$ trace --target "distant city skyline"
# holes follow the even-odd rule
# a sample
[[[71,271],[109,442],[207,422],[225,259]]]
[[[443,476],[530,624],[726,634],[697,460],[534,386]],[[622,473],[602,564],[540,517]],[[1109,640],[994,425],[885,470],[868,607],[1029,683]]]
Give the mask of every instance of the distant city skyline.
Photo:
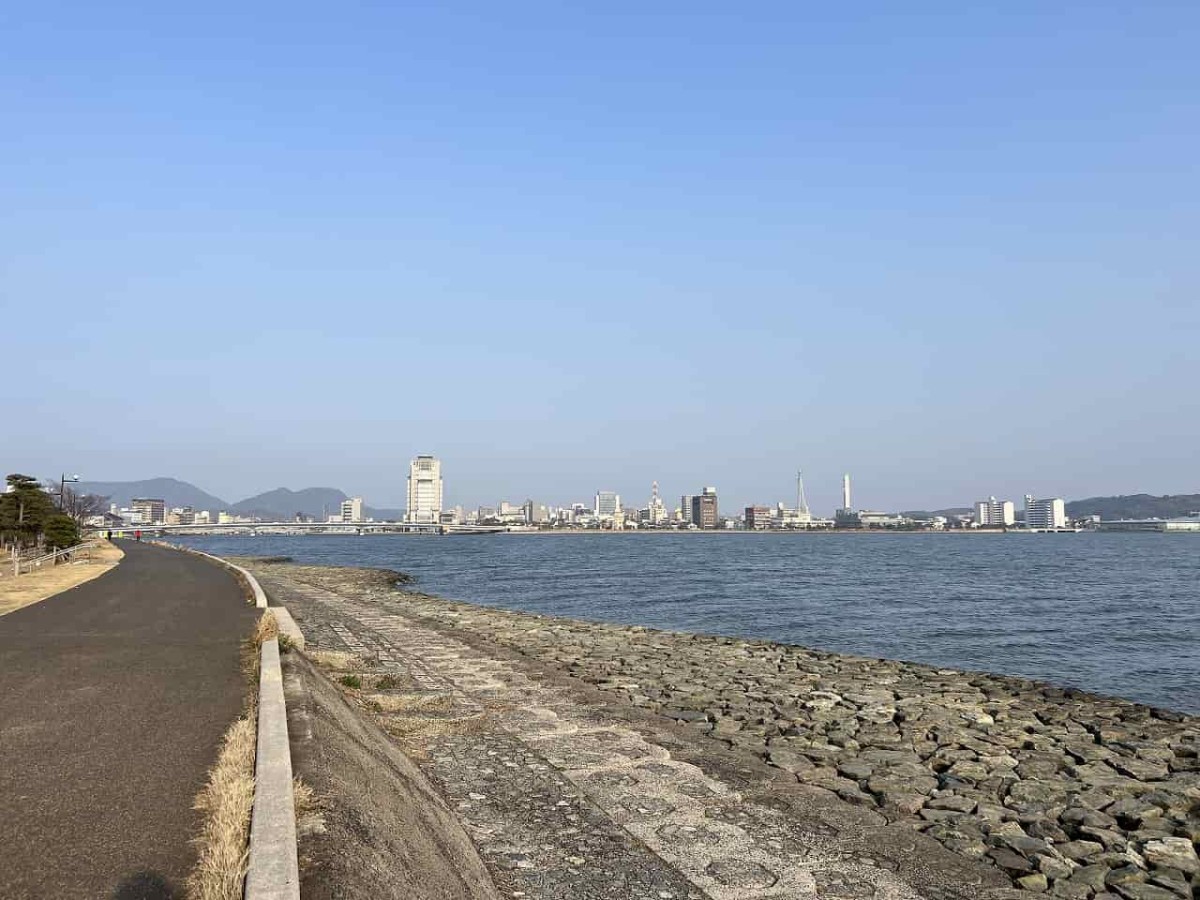
[[[21,139],[0,143],[0,294],[5,340],[0,451],[9,470],[127,480],[168,473],[234,498],[278,486],[334,485],[377,506],[404,507],[407,460],[426,452],[445,460],[446,504],[588,501],[601,488],[644,503],[654,480],[668,499],[716,485],[724,508],[791,500],[794,469],[804,468],[814,511],[837,509],[842,472],[854,473],[856,503],[878,509],[967,506],[983,498],[1199,491],[1200,395],[1195,392],[1200,296],[1200,123],[1194,114],[1200,5],[854,5],[645,5],[302,8],[213,2],[199,11],[122,4],[6,10],[5,130]]]
[[[333,488],[361,501],[364,507],[408,510],[408,478],[418,457],[432,457],[437,467],[438,492],[445,490],[439,502],[441,509],[493,507],[504,501],[519,507],[528,500],[552,507],[570,507],[573,503],[595,509],[599,494],[613,495],[622,508],[643,508],[650,504],[656,485],[669,511],[675,509],[683,496],[691,498],[709,487],[715,488],[719,497],[722,515],[740,513],[745,507],[782,504],[789,509],[796,505],[796,470],[792,470],[790,480],[782,482],[774,494],[738,499],[735,494],[722,488],[718,479],[679,485],[684,490],[676,491],[661,486],[671,482],[655,479],[639,491],[611,490],[605,486],[558,496],[536,491],[485,492],[476,498],[461,499],[456,490],[453,464],[435,454],[416,454],[403,462],[404,488],[400,497],[380,491],[348,488],[341,479],[333,478],[321,483],[260,486],[244,492],[222,491],[203,481],[198,481],[175,474],[127,478],[94,477],[84,472],[82,482],[142,481],[154,476],[176,478],[223,499],[230,505],[280,487],[292,490],[311,488]],[[853,484],[852,509],[878,510],[891,512],[956,508],[975,510],[981,500],[998,497],[1003,500],[1018,501],[1027,495],[1063,497],[1068,502],[1089,497],[1144,493],[1159,495],[1200,492],[1186,488],[1114,490],[1104,488],[1090,493],[1074,493],[1057,490],[1053,484],[1033,491],[1021,486],[1010,491],[984,489],[944,502],[916,502],[900,504],[877,502],[871,492],[864,496],[861,479],[856,473],[840,472],[832,485],[815,484],[805,469],[805,499],[815,515],[830,516],[843,505],[844,478],[850,474]],[[25,472],[38,477],[38,471]],[[601,484],[613,484],[611,479]]]

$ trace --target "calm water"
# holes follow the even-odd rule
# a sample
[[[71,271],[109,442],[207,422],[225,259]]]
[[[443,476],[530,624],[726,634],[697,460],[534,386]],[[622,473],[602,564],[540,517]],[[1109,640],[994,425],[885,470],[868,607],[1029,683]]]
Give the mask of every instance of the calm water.
[[[868,535],[668,534],[644,535],[362,536],[231,537],[193,538],[188,542],[217,554],[286,555],[304,563],[387,567],[411,573],[422,591],[451,598],[521,610],[682,630],[756,637],[863,655],[914,660],[935,665],[1024,675],[1191,712],[1200,712],[1200,536],[1144,534],[1013,535]]]

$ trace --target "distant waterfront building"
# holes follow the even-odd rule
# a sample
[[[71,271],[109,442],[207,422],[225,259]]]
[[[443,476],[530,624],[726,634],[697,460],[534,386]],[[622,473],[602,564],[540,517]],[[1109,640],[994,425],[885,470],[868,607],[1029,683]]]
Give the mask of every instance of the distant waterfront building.
[[[1047,528],[1067,528],[1067,520],[1065,510],[1065,501],[1061,498],[1036,499],[1029,495],[1025,495],[1025,524],[1026,528],[1042,529]]]
[[[525,506],[511,503],[507,501],[501,501],[496,512],[495,517],[501,524],[523,524],[527,521],[526,518]]]
[[[551,517],[548,508],[543,504],[536,504],[531,499],[526,501],[523,508],[524,520],[526,524],[535,525],[539,525],[547,523]]]
[[[443,483],[440,460],[430,455],[420,455],[411,461],[408,479],[407,502],[405,522],[416,524],[438,524],[443,502]]]
[[[346,523],[359,523],[364,521],[363,508],[363,498],[359,497],[348,498],[342,502],[340,518],[341,522]]]
[[[1187,516],[1167,519],[1157,518],[1144,519],[1102,520],[1095,525],[1098,531],[1130,532],[1200,532],[1200,513]]]
[[[620,498],[618,493],[610,491],[597,491],[595,495],[594,513],[598,518],[605,519],[610,519],[617,515],[621,510]]]
[[[762,506],[749,506],[744,509],[745,526],[747,530],[763,530],[772,527],[774,520],[774,516],[770,507]]]
[[[680,524],[684,525],[688,525],[692,524],[692,517],[693,495],[682,495],[680,500],[679,517]]]
[[[976,502],[975,507],[975,523],[981,527],[1007,527],[1015,524],[1015,507],[1012,501],[999,501],[994,495],[985,500]]]
[[[904,528],[913,526],[913,520],[908,517],[885,512],[866,510],[859,510],[856,514],[860,528]]]
[[[668,514],[659,492],[658,481],[653,481],[652,486],[651,497],[649,505],[646,510],[645,522],[650,525],[657,526],[665,524],[668,519]]]
[[[715,487],[705,487],[701,494],[691,498],[691,523],[700,529],[714,528],[718,527],[719,517],[717,494]]]
[[[130,508],[137,523],[148,525],[165,523],[165,500],[154,498],[132,498]]]

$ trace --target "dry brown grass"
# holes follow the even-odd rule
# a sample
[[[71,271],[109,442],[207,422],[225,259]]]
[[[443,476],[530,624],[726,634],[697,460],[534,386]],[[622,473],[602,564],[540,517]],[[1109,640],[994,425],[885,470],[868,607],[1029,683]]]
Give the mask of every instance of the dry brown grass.
[[[254,773],[256,750],[256,715],[252,712],[234,723],[226,733],[217,761],[210,771],[208,782],[195,801],[194,807],[203,813],[204,822],[200,837],[196,839],[198,860],[187,881],[188,900],[241,900],[248,861],[248,844],[255,785]]]
[[[115,567],[124,555],[116,546],[106,541],[102,541],[98,547],[83,551],[80,559],[73,562],[41,568],[19,576],[13,576],[11,562],[6,558],[0,560],[0,616],[43,600],[93,579]]]
[[[447,694],[375,694],[364,696],[364,701],[378,712],[390,713],[403,712],[429,712],[444,713],[449,712],[453,704],[453,698]]]
[[[325,833],[326,829],[321,805],[313,789],[298,776],[293,779],[293,796],[297,826],[297,836],[302,837],[308,835]]]
[[[473,715],[457,718],[437,718],[422,716],[384,715],[380,719],[383,729],[400,744],[409,755],[418,758],[424,758],[427,754],[427,744],[436,739],[478,732],[482,727],[486,718],[481,715]]]
[[[263,643],[273,639],[277,639],[279,635],[278,623],[273,613],[268,608],[258,619],[255,630],[252,636],[252,641],[256,647],[261,647]]]
[[[360,672],[364,667],[364,661],[353,653],[342,651],[316,650],[306,650],[305,654],[315,663],[321,667],[336,672]]]
[[[249,838],[254,798],[257,739],[257,707],[261,644],[278,637],[278,627],[274,616],[268,609],[257,620],[254,630],[243,644],[242,664],[247,680],[246,712],[227,731],[216,763],[209,772],[208,782],[197,797],[194,807],[203,813],[202,831],[197,840],[198,860],[187,881],[186,894],[188,900],[241,900],[248,862]],[[298,791],[312,793],[301,784]]]

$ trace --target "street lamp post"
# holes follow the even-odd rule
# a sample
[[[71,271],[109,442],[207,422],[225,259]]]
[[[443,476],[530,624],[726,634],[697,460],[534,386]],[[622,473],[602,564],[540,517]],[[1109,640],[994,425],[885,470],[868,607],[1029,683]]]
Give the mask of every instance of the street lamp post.
[[[65,483],[80,483],[80,476],[76,474],[69,476],[62,474],[60,481],[60,488],[59,503],[60,511],[66,512],[65,505]]]

